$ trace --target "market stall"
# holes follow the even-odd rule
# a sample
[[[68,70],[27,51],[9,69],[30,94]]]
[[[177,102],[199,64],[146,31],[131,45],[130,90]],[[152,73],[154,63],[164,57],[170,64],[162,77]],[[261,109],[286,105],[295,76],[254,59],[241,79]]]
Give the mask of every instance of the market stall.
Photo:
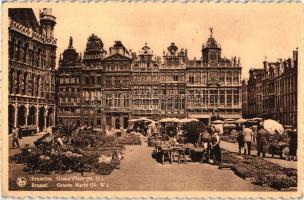
[[[47,134],[43,136],[33,143],[36,145],[32,147],[27,146],[21,150],[21,154],[16,154],[10,158],[11,161],[17,163],[25,165],[24,170],[30,173],[39,173],[48,174],[52,173],[93,172],[104,175],[108,175],[115,169],[119,167],[120,161],[122,158],[123,150],[125,145],[140,145],[141,141],[139,135],[129,134],[122,134],[119,138],[116,134],[111,135],[101,134],[100,132],[91,130],[74,129],[72,125],[62,125],[59,130],[65,132],[59,132],[51,135]]]
[[[283,125],[276,121],[271,119],[268,119],[263,122],[264,129],[265,128],[270,135],[269,147],[268,150],[271,155],[272,153],[272,157],[274,157],[274,155],[279,155],[281,159],[282,158],[283,158],[284,151],[288,151],[288,145],[289,147],[287,135],[285,130],[284,129]]]

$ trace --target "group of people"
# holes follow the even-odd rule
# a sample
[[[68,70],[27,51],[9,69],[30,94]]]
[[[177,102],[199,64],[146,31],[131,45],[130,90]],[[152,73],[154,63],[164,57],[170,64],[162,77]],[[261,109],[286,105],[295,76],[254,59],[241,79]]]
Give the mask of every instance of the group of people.
[[[232,130],[232,132],[237,132],[235,133],[231,133],[237,135],[236,139],[237,139],[240,154],[241,154],[243,150],[245,155],[246,154],[251,155],[252,143],[256,143],[257,152],[257,156],[261,157],[262,155],[263,159],[268,151],[270,142],[270,135],[268,131],[264,128],[262,120],[261,122],[259,122],[257,126],[251,126],[247,123],[241,126],[237,126],[236,129]],[[297,143],[297,135],[295,130],[291,130],[293,131],[288,131],[287,134],[289,137],[289,158],[293,159],[294,160],[296,159]],[[278,131],[275,132],[279,135],[280,135]]]
[[[251,155],[251,148],[253,143],[257,143],[257,156],[261,156],[264,158],[266,153],[268,149],[268,146],[270,139],[268,132],[264,127],[262,122],[260,122],[257,127],[256,129],[255,127],[248,125],[250,124],[246,123],[240,127],[239,125],[236,129],[237,133],[237,139],[240,155],[242,152],[243,149],[245,154]]]
[[[254,131],[255,131],[253,127],[249,128],[251,127],[247,124],[244,125],[235,127],[237,128],[231,131],[233,132],[236,131],[237,133],[236,132],[237,137],[236,138],[238,143],[239,151],[240,155],[241,153],[241,152],[244,148],[244,154],[246,154],[246,152],[249,156],[251,153],[251,146],[253,142],[255,142],[256,137],[255,136]],[[262,133],[262,137],[263,139],[263,135]],[[233,133],[232,133],[233,135],[235,134]]]
[[[220,139],[219,132],[215,127],[214,125],[210,126],[209,126],[199,134],[198,140],[196,145],[199,147],[202,147],[204,150],[203,154],[205,154],[205,157],[208,162],[212,160],[213,162],[213,164],[220,164],[222,155],[221,153],[220,144]]]

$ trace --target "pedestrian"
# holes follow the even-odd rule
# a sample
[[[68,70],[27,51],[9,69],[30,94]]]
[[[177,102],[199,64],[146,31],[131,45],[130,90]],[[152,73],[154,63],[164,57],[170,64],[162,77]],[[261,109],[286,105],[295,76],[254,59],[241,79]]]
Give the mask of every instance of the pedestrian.
[[[211,129],[209,128],[204,128],[202,132],[199,135],[197,142],[197,146],[199,147],[203,147],[204,151],[203,153],[204,159],[208,162],[210,158],[210,150],[211,144],[210,146],[211,139],[210,135]]]
[[[230,133],[231,136],[236,137],[238,134],[237,130],[235,129],[237,128],[232,128],[231,132]]]
[[[241,152],[244,147],[244,137],[242,128],[239,126],[236,127],[237,135],[236,139],[238,143],[239,153],[240,155],[241,153]]]
[[[212,132],[211,138],[210,151],[210,157],[213,158],[213,163],[219,165],[221,161],[221,154],[220,143],[220,139],[218,131],[217,131],[213,126],[211,130]]]
[[[263,159],[265,156],[266,152],[268,148],[269,139],[269,135],[267,131],[268,130],[265,130],[262,123],[261,122],[258,126],[258,129],[256,137],[257,145],[257,156],[260,156],[262,153]]]
[[[289,139],[289,159],[296,161],[297,151],[297,132],[295,128],[294,130],[293,130],[288,133]]]
[[[248,124],[246,124],[244,130],[243,129],[244,137],[244,142],[245,144],[244,149],[244,153],[245,155],[247,150],[248,155],[250,155],[252,142],[253,142],[253,131],[249,128]]]
[[[146,134],[147,138],[151,137],[151,130],[150,126],[147,126],[146,129],[147,129]]]
[[[20,129],[15,127],[14,128],[12,132],[12,144],[13,148],[17,148],[15,147],[19,148],[20,147],[19,143],[20,133]]]
[[[253,143],[254,143],[258,142],[256,140],[257,130],[257,126],[255,125],[250,127],[252,128],[251,129],[253,133]]]

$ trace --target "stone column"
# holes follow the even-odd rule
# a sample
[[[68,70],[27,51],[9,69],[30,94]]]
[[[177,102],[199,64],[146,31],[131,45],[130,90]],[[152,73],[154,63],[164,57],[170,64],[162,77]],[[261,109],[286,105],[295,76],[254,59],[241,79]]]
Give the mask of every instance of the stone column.
[[[47,119],[48,113],[48,109],[46,109],[45,112],[44,120],[44,124],[43,131],[46,131],[47,129],[46,124],[47,126]]]
[[[124,127],[124,121],[123,116],[120,116],[120,129],[123,129]]]
[[[29,125],[28,124],[29,108],[29,106],[27,103],[26,107],[25,120],[25,126]]]
[[[14,127],[17,127],[18,125],[18,107],[16,103],[14,107],[15,108],[14,119]]]
[[[36,121],[35,125],[37,126],[37,132],[41,131],[39,129],[39,106],[36,106],[37,113],[36,114]]]

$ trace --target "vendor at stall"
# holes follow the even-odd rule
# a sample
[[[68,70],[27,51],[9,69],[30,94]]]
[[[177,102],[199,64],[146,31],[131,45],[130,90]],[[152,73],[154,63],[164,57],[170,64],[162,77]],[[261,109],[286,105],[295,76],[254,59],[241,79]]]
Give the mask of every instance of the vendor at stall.
[[[213,162],[215,164],[219,165],[221,161],[221,154],[220,143],[220,139],[219,135],[217,131],[214,127],[212,127],[211,144],[210,149],[211,147],[210,152],[210,157],[214,159]]]

